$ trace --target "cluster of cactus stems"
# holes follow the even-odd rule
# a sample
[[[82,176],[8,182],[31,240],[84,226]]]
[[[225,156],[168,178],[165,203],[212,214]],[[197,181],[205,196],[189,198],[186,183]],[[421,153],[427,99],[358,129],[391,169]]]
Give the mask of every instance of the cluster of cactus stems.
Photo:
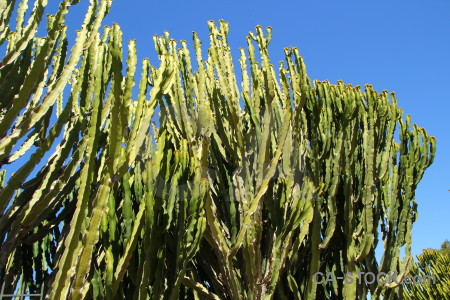
[[[36,0],[26,26],[24,21],[29,1],[22,0],[17,9],[16,30],[8,26],[16,1],[0,1],[0,43],[5,43],[6,54],[0,64],[0,283],[5,285],[5,292],[38,292],[42,283],[47,299],[247,299],[364,299],[369,292],[374,299],[398,299],[403,294],[402,285],[333,282],[317,283],[313,280],[315,272],[333,272],[337,277],[349,272],[397,272],[400,280],[411,267],[411,231],[418,212],[414,192],[425,170],[433,161],[436,140],[402,114],[393,93],[377,93],[369,84],[363,89],[342,83],[310,82],[297,48],[285,48],[285,60],[276,70],[269,60],[270,26],[265,33],[259,25],[247,38],[248,48],[240,52],[241,80],[237,76],[227,39],[229,24],[209,22],[210,47],[204,55],[198,35],[193,34],[193,56],[184,40],[178,44],[167,35],[154,38],[159,68],[144,58],[139,79],[135,80],[137,70],[136,41],[128,42],[128,57],[123,59],[122,34],[118,24],[98,30],[111,5],[111,0],[91,0],[84,23],[70,52],[64,20],[71,6],[80,1],[62,1],[56,15],[47,15],[47,36],[39,38],[37,32],[47,1]],[[379,242],[384,242],[384,254],[380,263],[375,259],[375,249]],[[5,166],[22,161],[13,174],[6,174]],[[134,85],[138,85],[137,100],[132,99]],[[399,253],[404,246],[405,258]]]

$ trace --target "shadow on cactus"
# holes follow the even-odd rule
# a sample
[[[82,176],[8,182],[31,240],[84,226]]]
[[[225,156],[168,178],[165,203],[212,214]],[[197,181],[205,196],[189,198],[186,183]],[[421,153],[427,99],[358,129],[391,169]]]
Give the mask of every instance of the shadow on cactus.
[[[15,7],[9,3],[1,15],[1,43],[6,42],[6,53],[0,66],[0,184],[0,281],[8,292],[39,292],[41,282],[49,299],[248,299],[364,299],[369,292],[374,298],[397,299],[402,292],[402,286],[335,282],[315,283],[313,277],[318,271],[342,276],[348,272],[398,272],[400,279],[408,273],[411,263],[411,229],[417,215],[417,204],[414,200],[415,190],[426,168],[432,163],[435,151],[435,139],[402,115],[393,93],[376,93],[369,84],[363,89],[342,83],[311,82],[297,48],[285,48],[285,61],[276,70],[269,60],[270,26],[266,32],[259,26],[247,37],[248,47],[241,51],[240,62],[242,81],[238,81],[227,39],[228,23],[220,21],[220,27],[210,20],[210,47],[203,54],[200,40],[194,32],[192,55],[184,41],[178,44],[167,35],[154,38],[160,66],[154,66],[144,58],[138,84],[135,79],[137,70],[136,41],[129,41],[126,62],[122,54],[122,32],[117,24],[98,31],[112,1],[91,1],[84,24],[69,55],[64,16],[76,1],[63,1],[56,15],[48,17],[47,37],[39,38],[35,36],[47,1],[37,0],[27,26],[22,25],[27,5],[20,5],[16,12],[18,23],[15,31],[6,26]],[[375,259],[375,248],[382,239],[385,253],[381,262]],[[139,86],[137,101],[131,101],[135,84]],[[399,251],[403,246],[406,254],[403,261]]]

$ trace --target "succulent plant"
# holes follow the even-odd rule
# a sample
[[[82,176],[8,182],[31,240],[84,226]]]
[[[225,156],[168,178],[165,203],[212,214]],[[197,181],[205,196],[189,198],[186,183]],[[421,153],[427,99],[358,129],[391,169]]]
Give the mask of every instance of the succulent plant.
[[[426,168],[433,162],[436,140],[402,114],[393,93],[377,92],[368,84],[364,90],[343,83],[311,82],[297,48],[284,48],[286,61],[276,70],[269,60],[270,26],[265,32],[259,25],[247,38],[247,52],[241,48],[241,81],[237,76],[227,39],[228,23],[220,20],[220,27],[210,20],[210,46],[205,58],[198,35],[193,35],[195,68],[186,41],[178,43],[167,35],[153,37],[160,67],[143,59],[136,100],[132,99],[137,70],[136,41],[129,41],[126,62],[122,53],[122,32],[117,24],[99,31],[102,20],[110,9],[111,1],[91,1],[83,26],[69,55],[64,19],[71,6],[80,1],[62,1],[57,13],[47,17],[47,36],[39,38],[37,32],[47,1],[36,0],[26,27],[24,21],[29,1],[23,0],[18,7],[15,32],[8,25],[15,1],[1,1],[0,43],[6,42],[6,53],[0,65],[0,248],[0,280],[8,292],[20,291],[39,292],[41,282],[48,299],[119,299],[362,299],[370,292],[374,298],[396,299],[402,292],[402,286],[332,282],[318,284],[312,281],[315,273],[397,272],[402,279],[411,267],[411,230],[417,215],[415,190]],[[374,258],[381,229],[385,255],[380,263]],[[12,174],[6,174],[6,165],[24,163]],[[401,262],[400,250],[403,246],[407,257]]]

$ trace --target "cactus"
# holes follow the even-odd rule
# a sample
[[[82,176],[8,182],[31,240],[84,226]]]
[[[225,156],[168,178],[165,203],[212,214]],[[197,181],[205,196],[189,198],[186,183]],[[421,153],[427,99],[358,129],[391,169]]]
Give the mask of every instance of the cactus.
[[[364,90],[343,83],[311,82],[297,48],[284,48],[286,61],[276,70],[270,61],[268,49],[272,33],[270,26],[266,32],[259,26],[247,38],[247,52],[241,48],[240,64],[242,81],[238,82],[227,38],[229,24],[220,20],[220,27],[210,20],[210,45],[205,58],[198,35],[193,34],[193,59],[186,41],[176,42],[167,34],[153,37],[160,67],[143,58],[136,101],[132,99],[138,65],[135,40],[128,42],[127,60],[123,60],[122,32],[117,24],[99,31],[102,20],[110,9],[111,0],[91,0],[83,26],[69,55],[64,18],[76,1],[63,1],[57,13],[48,17],[47,36],[39,39],[35,34],[47,2],[36,0],[27,27],[23,25],[29,1],[22,1],[17,10],[17,25],[15,31],[8,27],[13,5],[8,4],[0,15],[1,41],[7,41],[7,52],[0,65],[0,187],[0,278],[7,292],[21,291],[38,292],[42,282],[48,299],[124,298],[137,299],[362,299],[370,292],[374,298],[396,299],[402,292],[402,286],[369,284],[314,283],[314,273],[334,272],[338,276],[350,271],[398,272],[401,280],[410,270],[412,225],[417,216],[417,204],[414,200],[415,188],[435,156],[435,139],[401,113],[394,94],[378,93],[368,84]],[[385,249],[382,262],[376,261],[374,252],[380,226]],[[6,173],[6,165],[16,166],[29,152],[31,157],[11,175]],[[407,257],[401,262],[400,249],[404,245]]]

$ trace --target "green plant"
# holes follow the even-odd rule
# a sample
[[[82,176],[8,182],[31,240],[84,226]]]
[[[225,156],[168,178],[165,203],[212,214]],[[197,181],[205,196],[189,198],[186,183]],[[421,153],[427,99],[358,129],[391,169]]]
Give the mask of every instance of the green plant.
[[[446,254],[450,255],[450,241],[448,240],[446,240],[442,243],[440,251]]]
[[[414,263],[409,274],[411,278],[410,281],[404,284],[405,295],[405,299],[434,299],[441,300],[450,299],[450,256],[444,250],[425,249],[422,254],[417,257],[418,261]]]
[[[8,290],[37,291],[36,282],[45,282],[49,299],[115,298],[222,299],[361,299],[369,292],[393,299],[402,292],[397,287],[372,284],[315,283],[312,276],[317,272],[341,274],[360,271],[398,272],[402,278],[410,267],[411,228],[416,216],[415,188],[434,157],[435,139],[402,115],[393,94],[375,92],[369,84],[364,90],[343,83],[311,82],[297,48],[285,48],[286,60],[276,71],[269,61],[268,47],[271,37],[271,27],[265,35],[261,27],[248,37],[248,51],[241,50],[242,81],[238,81],[227,40],[228,23],[221,21],[219,27],[210,21],[210,46],[205,58],[198,36],[194,33],[195,68],[186,41],[178,44],[167,35],[153,38],[160,65],[158,69],[143,59],[137,101],[132,100],[137,62],[135,40],[128,43],[128,59],[123,65],[121,32],[118,25],[104,28],[102,36],[98,32],[101,21],[110,8],[111,1],[92,2],[69,58],[64,16],[75,1],[63,1],[56,16],[49,16],[47,38],[37,38],[35,33],[47,1],[37,1],[27,28],[21,26],[27,1],[23,0],[17,12],[19,24],[15,32],[5,29],[2,39],[9,43],[1,66],[0,157],[2,165],[10,164],[31,150],[32,157],[8,179],[2,169],[0,199],[0,278]],[[379,266],[374,255],[380,224],[385,248],[382,262]],[[0,21],[6,28],[14,3],[9,1]],[[401,263],[400,250],[405,245],[407,263]],[[158,125],[151,122],[157,109],[159,113]],[[40,165],[45,153],[52,153],[47,162]],[[65,86],[70,87],[69,97],[62,97]]]

